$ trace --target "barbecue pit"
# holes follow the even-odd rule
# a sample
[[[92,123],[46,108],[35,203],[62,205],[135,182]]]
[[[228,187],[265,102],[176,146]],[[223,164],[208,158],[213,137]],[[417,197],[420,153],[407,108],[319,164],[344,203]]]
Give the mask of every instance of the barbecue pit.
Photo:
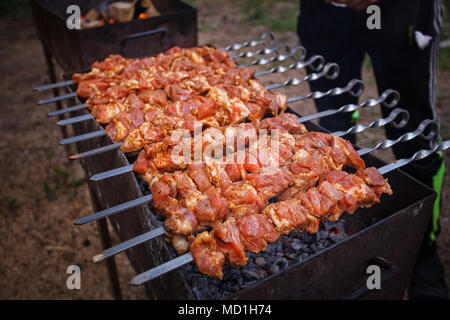
[[[401,298],[408,281],[434,199],[434,192],[400,171],[395,171],[386,175],[394,191],[394,196],[383,198],[381,204],[368,209],[360,210],[353,216],[345,216],[345,223],[325,225],[319,236],[302,235],[280,238],[267,253],[271,255],[274,251],[277,260],[270,267],[266,277],[255,277],[249,272],[225,278],[220,285],[213,279],[192,276],[188,266],[184,270],[176,271],[164,275],[144,285],[153,298],[195,298],[200,299],[209,298],[260,299],[319,298],[323,299],[338,298],[357,298],[365,296],[369,298]],[[127,173],[95,183],[90,181],[90,188],[98,206],[98,211],[142,196],[145,189],[133,173]],[[142,206],[108,217],[122,242],[147,231],[157,225],[157,218],[147,206]],[[136,272],[140,273],[174,257],[174,251],[161,238],[157,238],[126,251]],[[118,149],[82,159],[82,165],[89,176],[108,170],[128,165],[135,159],[129,158]],[[364,286],[366,277],[365,270],[368,264],[378,264],[386,273],[381,291],[368,293]],[[107,136],[98,138],[77,142],[78,151],[83,152],[113,143]],[[100,130],[103,128],[93,121],[83,121],[72,124],[77,135]],[[381,166],[383,162],[367,154],[364,158],[368,166]],[[251,262],[261,268],[251,271],[258,273],[270,262],[270,258],[265,264],[255,259],[263,255],[251,257]],[[310,122],[306,122],[307,128],[312,131],[326,131]],[[84,109],[71,113],[71,116],[86,114]],[[292,243],[297,243],[297,249],[292,250]],[[338,237],[329,235],[334,234],[343,234]],[[74,101],[74,106],[82,101]],[[232,282],[238,282],[237,288]],[[238,273],[230,270],[230,274]],[[186,270],[191,276],[185,275]],[[401,226],[402,232],[397,232]]]

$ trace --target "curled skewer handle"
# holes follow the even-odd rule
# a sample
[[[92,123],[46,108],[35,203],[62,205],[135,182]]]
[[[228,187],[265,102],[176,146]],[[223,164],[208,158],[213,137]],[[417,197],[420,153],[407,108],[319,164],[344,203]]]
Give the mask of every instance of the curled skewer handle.
[[[420,135],[427,130],[431,130],[430,132],[434,131],[436,127],[436,122],[428,119],[421,122],[421,123],[416,130],[404,134],[398,138],[393,140],[389,139],[383,141],[379,143],[374,147],[361,149],[357,152],[362,155],[369,153],[375,150],[384,149],[389,148],[396,144],[409,141],[414,139]]]
[[[450,148],[450,140],[447,140],[442,142],[437,145],[432,149],[428,150],[423,150],[417,151],[414,155],[409,158],[400,159],[394,163],[389,164],[379,168],[379,173],[384,174],[396,169],[398,169],[414,161],[420,160],[424,159],[433,154],[436,152],[442,151],[446,150]]]
[[[239,44],[233,44],[229,45],[222,49],[225,51],[236,51],[241,49],[245,47],[251,47],[256,46],[262,44],[270,44],[274,42],[275,38],[272,32],[266,32],[264,33],[263,33],[260,40],[253,40],[249,41]]]
[[[374,121],[367,125],[363,125],[359,124],[353,126],[347,130],[343,131],[334,132],[333,135],[341,137],[349,134],[353,134],[360,133],[367,130],[371,128],[376,128],[384,126],[390,123],[392,124],[397,121],[404,126],[408,122],[409,116],[409,112],[401,108],[397,108],[392,111],[388,117],[382,119],[378,119]]]
[[[256,65],[263,65],[271,63],[276,61],[277,62],[281,62],[289,58],[295,58],[295,55],[298,50],[302,50],[302,57],[304,57],[306,51],[303,47],[299,46],[292,49],[293,50],[288,50],[288,48],[286,45],[287,49],[287,53],[281,54],[276,55],[269,58],[260,58],[248,63],[243,64],[239,64],[238,67]]]
[[[345,112],[352,112],[359,109],[375,106],[382,103],[386,105],[387,108],[392,108],[398,103],[400,96],[398,92],[389,88],[388,90],[384,91],[380,97],[376,99],[369,99],[365,101],[358,105],[354,104],[345,105],[337,109],[331,109],[307,116],[302,117],[297,120],[302,123],[316,119],[333,115],[338,113]]]
[[[270,48],[264,48],[259,50],[253,51],[248,51],[242,52],[236,55],[230,57],[233,59],[240,58],[250,58],[259,55],[267,55],[272,53],[278,50],[284,46],[286,48],[287,46],[287,52],[289,49],[289,47],[282,43],[280,43],[274,47]]]
[[[313,71],[318,71],[322,70],[325,64],[325,60],[322,56],[316,55],[310,58],[306,61],[299,61],[286,67],[287,66],[279,66],[272,68],[268,70],[260,71],[255,73],[255,77],[257,77],[273,73],[281,73],[286,72],[290,70],[299,69],[309,66]]]
[[[326,78],[332,79],[336,78],[339,73],[339,67],[337,64],[333,63],[329,63],[324,66],[324,67],[322,71],[318,73],[312,73],[303,78],[292,78],[282,83],[274,84],[270,85],[265,88],[268,90],[270,90],[286,86],[295,86],[307,81],[313,81],[323,77],[328,77]]]
[[[358,79],[354,79],[349,82],[346,87],[340,87],[331,89],[325,92],[318,91],[312,92],[304,96],[299,96],[288,98],[288,103],[300,101],[308,99],[318,99],[322,98],[326,96],[334,96],[343,94],[348,92],[351,96],[357,97],[361,95],[365,90],[365,86],[363,81]]]

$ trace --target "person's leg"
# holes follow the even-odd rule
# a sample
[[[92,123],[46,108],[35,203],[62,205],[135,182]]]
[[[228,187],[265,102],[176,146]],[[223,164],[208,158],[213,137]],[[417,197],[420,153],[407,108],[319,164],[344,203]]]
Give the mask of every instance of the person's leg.
[[[385,1],[381,0],[379,4],[381,8],[382,20],[381,30],[373,31],[368,31],[369,46],[368,51],[371,58],[378,87],[380,92],[390,88],[398,90],[401,96],[399,106],[408,110],[410,114],[410,119],[406,128],[398,129],[390,126],[386,127],[387,138],[394,139],[406,132],[415,130],[423,119],[432,119],[439,121],[435,112],[437,68],[437,62],[439,50],[439,43],[441,8],[441,0],[411,0]],[[421,161],[416,161],[401,169],[435,190],[439,194],[433,213],[415,269],[411,289],[411,298],[427,296],[437,298],[447,298],[447,291],[443,274],[443,270],[435,249],[435,241],[438,231],[438,222],[444,165],[442,154],[437,154]],[[409,157],[420,149],[430,149],[430,142],[420,138],[416,138],[410,142],[398,144],[393,149],[396,159]],[[421,48],[420,41],[425,40],[427,36],[431,37],[429,43]],[[386,117],[390,110],[383,108],[383,113]],[[437,139],[431,143],[437,143]]]
[[[361,28],[361,14],[348,8],[339,8],[321,1],[313,0],[302,0],[297,30],[301,43],[306,49],[309,56],[318,54],[324,56],[327,62],[336,62],[340,67],[340,75],[336,80],[321,79],[309,82],[311,91],[326,91],[332,88],[345,86],[350,80],[361,77],[361,68],[364,57],[364,50],[360,32]],[[347,104],[356,104],[359,99],[346,94],[327,97],[315,100],[318,111],[326,110],[340,107]],[[321,126],[333,132],[348,129],[352,123],[352,113],[342,113],[334,116],[323,118],[319,121]],[[344,137],[354,142],[355,136]],[[307,69],[309,74],[313,70]]]

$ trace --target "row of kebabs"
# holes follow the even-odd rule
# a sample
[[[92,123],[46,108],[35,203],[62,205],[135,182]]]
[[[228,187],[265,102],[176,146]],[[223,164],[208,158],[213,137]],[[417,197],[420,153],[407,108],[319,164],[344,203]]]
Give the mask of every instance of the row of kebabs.
[[[90,72],[85,74],[74,74],[73,79],[78,84],[77,93],[80,97],[86,98],[86,105],[99,123],[106,125],[107,134],[116,142],[123,141],[122,150],[126,152],[138,151],[146,144],[159,142],[174,129],[186,129],[193,131],[193,123],[198,120],[206,127],[216,127],[239,123],[249,120],[261,119],[268,113],[275,115],[285,110],[287,106],[287,97],[279,93],[271,94],[258,80],[252,79],[254,69],[246,67],[238,67],[225,51],[208,47],[185,49],[174,47],[165,53],[142,59],[126,59],[116,55],[111,56],[101,62],[94,63]]]
[[[317,132],[308,132],[304,126],[297,122],[295,115],[283,113],[287,106],[285,95],[269,93],[253,76],[253,69],[238,67],[225,51],[206,47],[187,49],[174,48],[155,57],[142,59],[125,59],[119,56],[112,56],[101,62],[95,63],[89,73],[74,75],[80,97],[87,98],[86,104],[99,123],[106,124],[106,132],[115,142],[123,141],[122,150],[126,152],[141,151],[133,168],[148,182],[153,198],[153,205],[158,213],[166,217],[165,226],[170,233],[172,243],[179,254],[190,250],[200,271],[211,276],[222,278],[222,266],[225,261],[234,266],[241,266],[246,264],[245,251],[259,252],[267,247],[267,242],[273,242],[283,233],[298,231],[316,232],[321,218],[337,220],[343,212],[353,213],[358,207],[369,206],[378,202],[382,193],[392,193],[389,186],[375,168],[364,169],[364,163],[350,143],[340,138]],[[179,129],[187,131],[193,139],[174,139],[172,133]],[[200,146],[201,161],[190,164],[196,146]],[[348,174],[341,170],[346,164],[358,170],[355,174]],[[188,158],[178,152],[185,143],[190,151]],[[199,123],[207,129],[196,135],[195,126]],[[276,198],[279,202],[269,205],[269,200]],[[268,112],[273,116],[262,119]],[[236,143],[240,138],[243,144]]]

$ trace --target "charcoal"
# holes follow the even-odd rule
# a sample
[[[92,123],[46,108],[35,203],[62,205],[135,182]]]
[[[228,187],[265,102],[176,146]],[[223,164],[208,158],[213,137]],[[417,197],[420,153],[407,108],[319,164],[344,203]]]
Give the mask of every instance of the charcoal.
[[[317,238],[318,240],[327,239],[329,236],[329,232],[324,230],[323,231],[319,231],[317,234]]]
[[[293,239],[298,241],[296,242],[292,241],[290,245],[290,249],[291,248],[295,251],[300,251],[306,249],[307,247],[306,245],[301,243],[298,239]]]
[[[288,259],[295,260],[297,259],[297,254],[293,253],[286,253],[285,255]]]
[[[266,265],[266,259],[265,261],[264,257],[257,257],[255,260],[255,264],[260,267],[262,267]]]
[[[275,274],[279,272],[280,271],[280,267],[276,264],[273,264],[270,269],[271,274]]]
[[[334,243],[336,243],[344,240],[347,236],[344,232],[339,232],[341,233],[331,233],[330,236],[330,240]]]
[[[253,268],[249,270],[244,270],[243,272],[245,276],[251,280],[254,279],[259,280],[263,278],[264,278],[265,275],[260,272],[260,269]]]
[[[280,258],[276,260],[274,264],[278,265],[280,268],[282,270],[288,267],[289,265],[289,263],[287,259],[283,257],[284,258]]]
[[[317,237],[316,234],[314,234],[306,233],[303,238],[303,242],[307,244],[310,244],[315,242]]]

